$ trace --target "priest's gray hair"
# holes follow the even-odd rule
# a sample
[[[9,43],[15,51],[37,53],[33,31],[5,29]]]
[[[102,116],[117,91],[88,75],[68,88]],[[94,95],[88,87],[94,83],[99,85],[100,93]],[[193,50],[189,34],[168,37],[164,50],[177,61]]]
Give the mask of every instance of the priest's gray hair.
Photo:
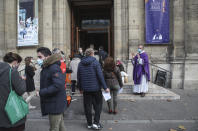
[[[87,50],[86,48],[85,55],[88,56],[92,56],[90,55],[95,52],[94,51],[92,48],[88,48]]]
[[[143,44],[139,44],[138,47],[141,46],[143,47],[144,50],[144,45]]]

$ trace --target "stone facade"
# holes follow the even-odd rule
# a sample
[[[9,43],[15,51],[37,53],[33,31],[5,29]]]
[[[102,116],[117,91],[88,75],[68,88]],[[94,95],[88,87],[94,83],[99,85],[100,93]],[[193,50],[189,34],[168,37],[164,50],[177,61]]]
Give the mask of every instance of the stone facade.
[[[198,47],[197,43],[198,39],[198,1],[194,0],[170,0],[170,43],[165,45],[145,45],[145,51],[149,54],[150,62],[171,72],[168,86],[172,88],[183,88],[187,89],[194,88],[198,88]],[[132,72],[132,64],[128,61],[131,57],[129,53],[137,51],[137,44],[145,44],[145,5],[144,0],[114,0],[113,4],[114,8],[114,53],[115,59],[121,59],[125,64],[130,80],[133,78],[131,76]],[[66,56],[70,55],[71,47],[71,9],[69,6],[68,0],[39,0],[39,46],[45,46],[51,48],[57,47],[66,52]],[[24,57],[28,55],[36,56],[36,50],[37,46],[31,47],[16,47],[17,41],[17,0],[0,0],[0,60],[6,51],[16,51]],[[152,82],[155,78],[155,75],[158,68],[151,66],[151,74]]]

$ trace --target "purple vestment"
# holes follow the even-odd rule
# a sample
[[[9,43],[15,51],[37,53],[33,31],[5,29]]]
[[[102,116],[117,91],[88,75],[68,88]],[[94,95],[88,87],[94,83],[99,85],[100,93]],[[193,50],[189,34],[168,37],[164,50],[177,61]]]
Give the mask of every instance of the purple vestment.
[[[134,67],[133,72],[133,76],[134,84],[141,84],[141,79],[143,74],[144,76],[145,74],[147,81],[150,81],[150,75],[149,66],[149,62],[148,55],[144,52],[140,54],[140,58],[143,60],[143,64],[139,64],[138,62],[138,58],[137,54],[133,60],[134,61],[133,63]]]

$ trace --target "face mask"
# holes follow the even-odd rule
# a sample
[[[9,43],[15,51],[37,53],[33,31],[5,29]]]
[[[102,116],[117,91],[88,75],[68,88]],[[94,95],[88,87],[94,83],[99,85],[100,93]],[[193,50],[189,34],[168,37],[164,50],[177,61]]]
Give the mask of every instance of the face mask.
[[[141,53],[142,51],[143,50],[138,48],[138,53]]]
[[[43,60],[41,59],[37,59],[37,64],[40,66],[44,65],[43,64]]]

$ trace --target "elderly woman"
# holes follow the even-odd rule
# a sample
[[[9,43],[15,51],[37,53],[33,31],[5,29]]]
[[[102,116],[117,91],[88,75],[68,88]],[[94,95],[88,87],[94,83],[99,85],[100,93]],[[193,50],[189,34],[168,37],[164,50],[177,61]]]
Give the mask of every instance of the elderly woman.
[[[24,131],[25,129],[25,124],[26,118],[24,118],[16,123],[17,124],[12,125],[8,118],[8,117],[4,109],[5,106],[10,92],[10,86],[9,73],[10,69],[12,69],[11,78],[12,76],[12,81],[11,81],[13,89],[19,96],[22,96],[26,91],[26,85],[25,80],[22,80],[26,78],[20,76],[18,71],[17,70],[18,67],[20,62],[22,61],[22,59],[19,55],[15,53],[9,52],[3,57],[4,62],[0,62],[0,101],[0,131]]]

